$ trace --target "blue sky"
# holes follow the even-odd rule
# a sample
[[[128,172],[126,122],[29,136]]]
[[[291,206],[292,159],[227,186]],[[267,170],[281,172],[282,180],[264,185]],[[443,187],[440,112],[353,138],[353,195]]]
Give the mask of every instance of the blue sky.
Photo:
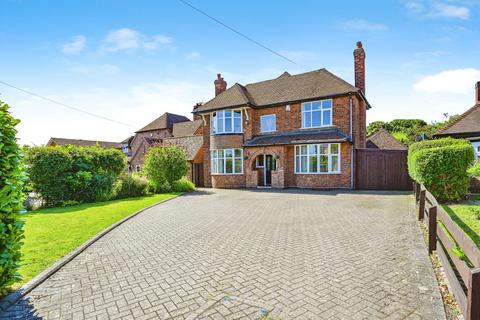
[[[293,65],[229,31],[178,1],[52,1],[0,0],[0,80],[79,108],[130,124],[126,126],[91,117],[24,94],[0,85],[0,98],[11,105],[13,114],[21,119],[19,135],[23,144],[45,144],[50,136],[120,141],[166,111],[188,115],[196,102],[209,100],[214,94],[213,82],[217,72],[222,74],[230,86],[237,82],[244,84],[276,77],[284,71],[299,73],[325,67],[353,84],[353,50],[358,39],[362,41],[367,54],[367,95],[373,107],[368,113],[367,122],[397,118],[422,118],[428,121],[443,119],[443,113],[461,113],[473,105],[475,82],[480,80],[480,0],[419,0],[363,1],[360,7],[358,1],[209,1],[189,0],[195,6],[298,63]]]

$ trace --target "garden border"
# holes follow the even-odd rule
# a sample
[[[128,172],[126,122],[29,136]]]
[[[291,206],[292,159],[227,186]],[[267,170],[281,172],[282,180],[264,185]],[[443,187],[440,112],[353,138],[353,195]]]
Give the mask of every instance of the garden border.
[[[45,281],[80,254],[96,242],[119,226],[143,212],[156,206],[192,192],[184,192],[149,206],[133,213],[98,233],[81,245],[46,269],[25,284],[20,288],[11,293],[0,300],[0,313],[6,312],[9,308]]]

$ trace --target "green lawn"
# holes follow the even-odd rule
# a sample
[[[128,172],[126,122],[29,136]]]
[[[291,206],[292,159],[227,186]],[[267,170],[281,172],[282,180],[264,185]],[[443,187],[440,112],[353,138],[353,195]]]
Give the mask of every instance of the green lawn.
[[[451,205],[441,205],[445,210],[460,227],[469,235],[480,249],[480,220],[475,217],[469,209],[469,208],[474,207],[480,207],[480,196],[476,196],[473,200],[477,203],[472,203],[474,202]]]
[[[23,280],[14,287],[19,287],[61,258],[107,227],[127,216],[141,209],[176,195],[176,193],[170,193],[134,198],[78,205],[69,207],[44,209],[33,211],[25,215],[25,235],[24,244],[21,251],[23,255],[20,270]]]

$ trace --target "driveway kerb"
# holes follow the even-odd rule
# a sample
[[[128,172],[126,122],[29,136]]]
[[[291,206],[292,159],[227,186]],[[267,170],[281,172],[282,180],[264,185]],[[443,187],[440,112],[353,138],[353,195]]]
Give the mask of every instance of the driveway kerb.
[[[135,212],[121,220],[115,223],[106,229],[100,232],[64,257],[59,260],[51,266],[29,281],[19,289],[0,300],[0,312],[4,312],[13,305],[57,272],[76,257],[100,239],[113,230],[124,223],[145,211],[154,207],[183,195],[187,193],[182,193],[154,204]]]

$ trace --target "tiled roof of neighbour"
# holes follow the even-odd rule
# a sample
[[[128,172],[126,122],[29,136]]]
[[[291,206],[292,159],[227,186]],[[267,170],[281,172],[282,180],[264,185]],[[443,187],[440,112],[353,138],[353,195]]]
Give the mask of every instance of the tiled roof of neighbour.
[[[203,146],[203,135],[195,135],[197,136],[175,137],[171,137],[163,139],[164,145],[175,145],[183,148],[187,153],[187,157],[189,161],[193,160]]]
[[[187,121],[191,121],[186,117],[181,115],[173,114],[167,112],[162,115],[141,129],[135,132],[140,132],[156,130],[163,129],[172,129],[174,123]]]
[[[61,138],[55,138],[53,137],[48,141],[47,146],[51,146],[53,145],[58,146],[62,146],[69,145],[85,147],[92,146],[97,146],[97,145],[104,148],[113,148],[120,149],[121,147],[121,143],[117,142],[100,141],[90,140],[77,139]]]
[[[447,126],[434,135],[436,136],[449,135],[476,133],[476,134],[480,133],[480,104],[477,104],[471,108],[461,115],[458,119]]]
[[[367,148],[385,149],[392,150],[407,150],[408,147],[396,139],[389,133],[384,129],[380,129],[378,132],[367,138],[366,143]]]
[[[211,100],[196,109],[195,112],[204,112],[229,107],[248,105],[259,107],[322,97],[327,97],[354,92],[359,92],[359,89],[343,80],[325,69],[320,69],[315,71],[294,75],[290,75],[287,71],[275,79],[249,84],[243,86],[237,83]]]
[[[187,121],[181,122],[173,124],[173,136],[175,137],[179,137],[190,136],[194,135],[197,130],[202,126],[203,120],[199,119],[201,120]]]
[[[328,128],[330,129],[325,129],[297,132],[289,132],[263,135],[259,135],[245,142],[244,146],[247,147],[260,146],[281,145],[298,144],[332,142],[337,142],[350,141],[349,136],[338,128]]]
[[[127,138],[120,143],[122,144],[130,144],[134,137],[135,136],[131,136]]]

